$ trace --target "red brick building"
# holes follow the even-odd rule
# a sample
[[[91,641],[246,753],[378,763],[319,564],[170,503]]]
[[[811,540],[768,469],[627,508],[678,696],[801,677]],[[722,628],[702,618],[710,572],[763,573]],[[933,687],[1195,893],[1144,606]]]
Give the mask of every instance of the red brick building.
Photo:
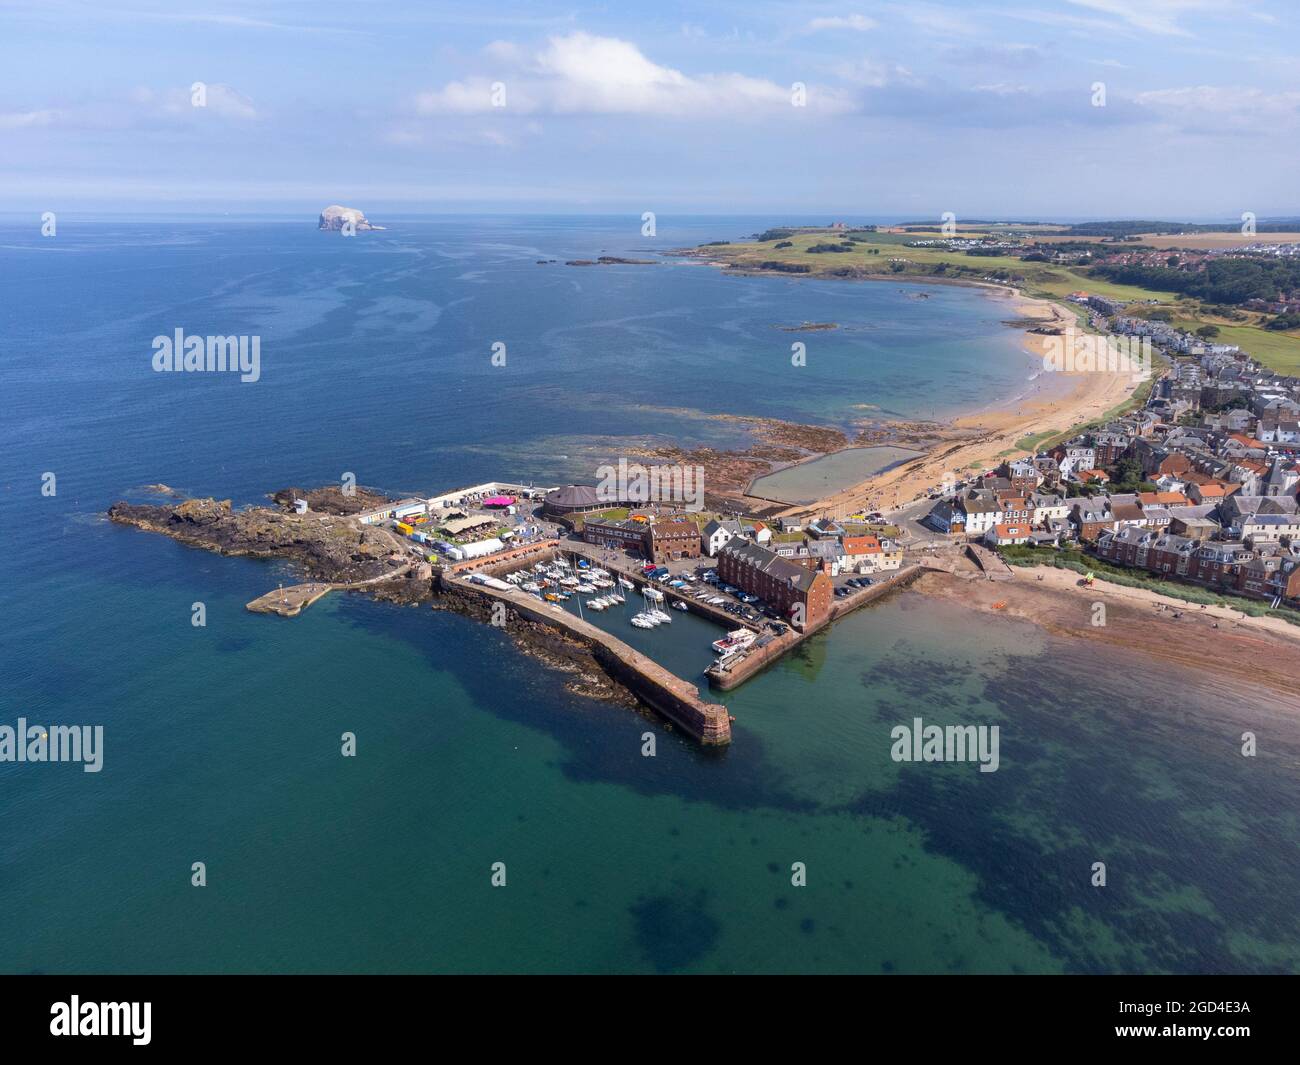
[[[799,628],[806,630],[829,616],[833,593],[832,581],[825,572],[808,570],[760,546],[735,538],[719,551],[717,569],[721,579],[759,597]]]
[[[650,523],[646,539],[646,551],[648,559],[661,564],[672,560],[700,558],[701,553],[701,538],[699,526],[695,522],[687,520],[667,520]]]

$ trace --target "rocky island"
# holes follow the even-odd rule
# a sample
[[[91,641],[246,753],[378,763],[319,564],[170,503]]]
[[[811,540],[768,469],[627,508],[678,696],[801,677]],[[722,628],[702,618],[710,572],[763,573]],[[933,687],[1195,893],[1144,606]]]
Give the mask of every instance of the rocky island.
[[[348,222],[352,222],[354,231],[382,231],[384,227],[374,225],[367,220],[363,212],[357,209],[336,205],[330,205],[323,210],[319,217],[318,230],[341,231]]]

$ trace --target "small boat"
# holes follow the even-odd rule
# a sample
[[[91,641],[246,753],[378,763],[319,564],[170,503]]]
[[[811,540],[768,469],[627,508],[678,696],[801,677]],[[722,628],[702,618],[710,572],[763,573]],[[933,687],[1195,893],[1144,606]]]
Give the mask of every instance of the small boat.
[[[746,647],[757,638],[751,630],[742,628],[732,631],[725,637],[713,642],[712,647],[714,651],[722,655],[733,653]]]
[[[660,609],[656,609],[648,612],[653,619],[657,619],[661,623],[671,623],[672,619],[670,614]]]
[[[630,623],[635,627],[646,629],[655,628],[656,622],[647,618],[642,614],[637,614],[630,619]]]
[[[538,592],[541,587],[536,581],[528,581],[521,584],[520,586],[524,591],[531,592]]]
[[[564,577],[559,580],[560,585],[566,588],[575,588],[579,586],[580,582],[575,577]]]
[[[609,572],[599,568],[592,568],[590,572],[592,576],[604,579],[610,576]]]
[[[690,611],[688,606],[683,600],[677,600],[672,603],[672,607],[677,610],[683,612]]]
[[[599,612],[606,609],[606,604],[602,599],[594,598],[587,601],[586,607],[590,610]]]
[[[633,589],[635,586],[633,581],[623,577],[618,577],[618,585],[623,588],[628,589]]]
[[[580,582],[576,584],[576,591],[577,591],[583,594],[592,594],[597,590],[594,585],[586,582]]]
[[[645,598],[653,602],[662,602],[664,598],[664,594],[657,589],[650,587],[642,588],[642,593]]]
[[[551,592],[547,592],[544,596],[545,601],[554,603],[560,601],[560,597],[557,593]]]

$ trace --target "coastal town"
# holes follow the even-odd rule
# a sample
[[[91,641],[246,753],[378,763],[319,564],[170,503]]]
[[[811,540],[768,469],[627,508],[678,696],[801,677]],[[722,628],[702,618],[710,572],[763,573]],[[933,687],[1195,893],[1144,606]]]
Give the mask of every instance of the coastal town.
[[[1235,345],[1212,344],[1162,323],[1127,316],[1111,301],[1081,293],[1073,297],[1103,318],[1115,333],[1148,339],[1168,363],[1144,404],[1029,457],[1006,460],[996,469],[942,492],[925,519],[934,530],[1000,548],[1076,549],[1089,558],[1292,609],[1300,605],[1300,379],[1265,370]]]
[[[704,745],[729,743],[731,715],[701,695],[700,685],[729,692],[850,612],[926,575],[943,574],[960,582],[1044,579],[1043,567],[1074,572],[1085,589],[1108,579],[1193,603],[1300,624],[1300,379],[1264,369],[1236,345],[1216,343],[1132,313],[1107,298],[1071,293],[1101,342],[1139,339],[1158,360],[1141,400],[1122,413],[979,469],[949,469],[939,485],[878,511],[835,506],[871,485],[801,508],[761,501],[749,510],[704,508],[696,494],[671,491],[671,484],[698,485],[699,477],[662,477],[665,493],[618,492],[601,483],[550,485],[496,481],[400,500],[369,490],[289,489],[276,493],[273,506],[236,510],[214,500],[187,500],[174,507],[116,504],[109,517],[210,549],[293,559],[311,580],[272,591],[249,604],[252,610],[294,616],[333,590],[361,591],[402,602],[442,605],[525,633],[558,632],[583,661]],[[663,668],[654,631],[690,616],[698,623],[698,667]],[[1071,329],[1058,318],[1041,330],[1048,340]]]

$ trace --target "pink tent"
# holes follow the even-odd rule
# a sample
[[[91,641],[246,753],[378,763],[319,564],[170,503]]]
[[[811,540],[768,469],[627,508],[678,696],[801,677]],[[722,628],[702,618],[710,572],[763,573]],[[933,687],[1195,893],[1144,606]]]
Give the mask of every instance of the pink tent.
[[[516,503],[516,498],[512,496],[499,495],[487,497],[483,500],[483,505],[490,507],[507,507]]]

